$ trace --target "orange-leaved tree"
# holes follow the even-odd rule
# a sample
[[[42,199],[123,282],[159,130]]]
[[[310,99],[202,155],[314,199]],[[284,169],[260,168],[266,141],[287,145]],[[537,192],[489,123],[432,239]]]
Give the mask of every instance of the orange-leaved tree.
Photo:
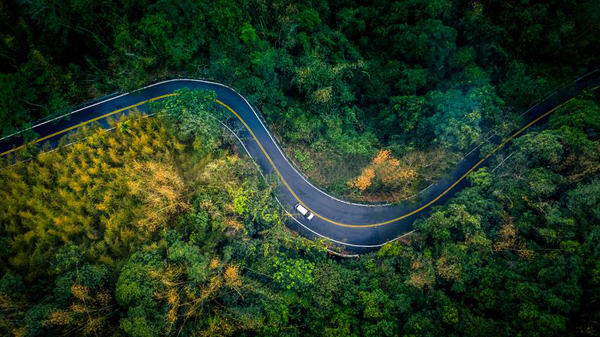
[[[369,166],[363,169],[361,173],[356,179],[349,181],[348,186],[355,188],[362,192],[393,192],[398,189],[405,187],[409,183],[418,175],[416,168],[408,163],[402,163],[397,159],[392,156],[390,150],[380,150]]]

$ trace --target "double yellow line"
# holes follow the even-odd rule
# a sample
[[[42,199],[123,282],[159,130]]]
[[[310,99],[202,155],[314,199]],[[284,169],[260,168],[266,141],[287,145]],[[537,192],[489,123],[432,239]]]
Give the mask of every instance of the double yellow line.
[[[574,99],[572,98],[567,101],[550,110],[529,123],[509,137],[505,139],[488,154],[471,168],[456,181],[438,196],[419,208],[406,214],[390,220],[378,223],[360,225],[340,223],[329,219],[317,213],[307,206],[297,195],[284,178],[263,146],[254,133],[240,115],[229,106],[218,99],[215,101],[227,109],[239,119],[255,140],[266,157],[285,186],[296,200],[319,218],[334,225],[339,226],[353,228],[363,228],[383,226],[404,219],[422,211],[430,206],[445,195],[464,179],[474,170],[506,144],[537,122]],[[171,93],[143,101],[108,113],[41,138],[34,142],[37,143],[69,131],[110,116],[136,107],[150,102],[177,95],[176,93]],[[27,145],[23,145],[0,154],[2,156],[24,148]],[[591,90],[597,89],[597,86]]]

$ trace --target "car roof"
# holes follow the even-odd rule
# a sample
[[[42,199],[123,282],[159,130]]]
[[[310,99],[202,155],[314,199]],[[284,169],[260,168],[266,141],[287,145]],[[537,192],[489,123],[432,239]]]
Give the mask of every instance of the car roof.
[[[297,209],[302,211],[304,212],[308,212],[308,211],[305,207],[300,204],[297,204],[296,207]]]

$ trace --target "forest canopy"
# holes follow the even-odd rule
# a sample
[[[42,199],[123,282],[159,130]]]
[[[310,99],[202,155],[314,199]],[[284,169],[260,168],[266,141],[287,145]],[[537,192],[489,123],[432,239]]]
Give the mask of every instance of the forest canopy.
[[[598,336],[600,324],[600,92],[589,91],[553,113],[547,122],[519,137],[499,155],[500,166],[481,168],[468,176],[471,185],[415,223],[415,232],[404,242],[394,242],[358,259],[332,257],[321,242],[304,239],[285,227],[286,215],[273,197],[276,179],[261,176],[252,161],[238,154],[236,140],[213,119],[212,93],[182,93],[151,119],[135,112],[111,122],[112,132],[91,125],[68,137],[72,145],[52,152],[27,148],[26,161],[0,167],[0,336]],[[387,1],[140,0],[98,1],[66,0],[0,0],[0,137],[70,110],[73,106],[117,92],[130,91],[159,80],[180,77],[211,79],[234,87],[260,109],[268,125],[298,167],[323,189],[345,198],[367,202],[402,199],[443,176],[465,153],[494,134],[504,137],[521,123],[520,114],[535,102],[579,76],[600,67],[600,5],[597,0],[477,1],[417,0]]]
[[[442,0],[364,1],[174,1],[168,0],[106,1],[50,0],[22,1],[0,1],[0,94],[0,135],[7,135],[40,118],[64,112],[74,105],[112,92],[132,90],[159,79],[181,76],[211,79],[233,86],[257,105],[294,160],[313,180],[332,193],[350,198],[377,201],[396,197],[400,192],[386,194],[374,189],[352,189],[352,184],[383,148],[391,151],[391,156],[412,167],[417,173],[391,185],[420,188],[439,177],[464,153],[492,132],[504,133],[524,108],[583,73],[600,66],[598,53],[600,14],[598,1],[452,1]],[[433,172],[426,162],[403,158],[415,150],[440,159]]]
[[[600,248],[596,238],[600,229],[600,95],[596,92],[575,100],[558,110],[547,123],[516,140],[507,151],[513,154],[498,169],[483,168],[470,175],[471,186],[415,223],[415,233],[407,240],[386,244],[379,252],[363,255],[359,259],[331,257],[320,242],[305,239],[285,228],[285,216],[272,195],[276,180],[261,177],[250,159],[237,156],[232,136],[204,117],[192,121],[193,130],[181,128],[181,109],[165,110],[153,119],[134,113],[113,123],[113,131],[96,128],[81,131],[72,140],[74,144],[0,170],[1,251],[0,288],[0,331],[4,335],[27,336],[77,335],[104,336],[222,336],[245,335],[284,336],[436,336],[447,335],[480,336],[594,336],[599,330]],[[187,121],[209,111],[195,110],[184,114]],[[379,154],[377,165],[391,161],[384,152]]]

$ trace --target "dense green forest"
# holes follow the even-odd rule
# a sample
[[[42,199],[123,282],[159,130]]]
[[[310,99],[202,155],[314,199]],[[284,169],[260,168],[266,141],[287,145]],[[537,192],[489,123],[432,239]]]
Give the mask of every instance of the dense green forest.
[[[298,165],[321,186],[347,197],[368,200],[403,197],[439,176],[488,132],[508,130],[514,113],[590,69],[600,66],[599,53],[600,5],[598,1],[452,1],[442,0],[371,1],[171,1],[1,0],[0,5],[0,133],[6,135],[41,117],[66,111],[73,105],[118,90],[132,90],[159,79],[181,76],[213,79],[233,86],[260,107],[270,125]],[[358,188],[355,182],[383,147],[410,173],[401,175],[408,181]],[[388,189],[404,185],[404,192]],[[433,170],[428,157],[438,163]]]
[[[329,256],[322,243],[304,239],[285,228],[285,216],[270,194],[277,180],[261,176],[252,162],[237,155],[235,141],[209,115],[217,113],[204,95],[168,99],[169,109],[150,119],[137,114],[112,122],[116,129],[110,132],[93,127],[70,136],[74,144],[46,154],[29,147],[26,156],[34,159],[0,169],[0,335],[15,336],[342,336],[597,336],[600,332],[600,95],[597,89],[578,98],[554,113],[547,124],[520,137],[503,152],[510,156],[500,168],[483,168],[470,175],[471,186],[418,222],[408,242],[395,242],[355,260]],[[541,97],[600,65],[600,2],[596,0],[482,1],[409,0],[397,1],[172,1],[0,0],[0,136],[8,135],[39,119],[67,112],[74,105],[118,91],[128,91],[167,77],[210,78],[233,86],[258,107],[292,159],[314,182],[339,195],[363,201],[398,200],[441,177],[461,156],[492,133],[504,136],[520,124],[518,115]]]
[[[183,108],[165,110],[156,118],[144,118],[139,114],[113,122],[114,131],[91,128],[73,136],[75,144],[0,170],[1,227],[0,329],[1,335],[30,336],[72,335],[107,336],[227,336],[231,335],[308,336],[594,336],[600,332],[600,165],[600,94],[582,96],[557,111],[545,128],[539,128],[516,140],[510,147],[511,159],[493,173],[485,167],[470,175],[471,186],[415,224],[416,233],[406,242],[389,243],[378,252],[352,259],[329,256],[322,243],[301,238],[284,227],[285,216],[270,194],[277,181],[262,178],[250,159],[241,159],[235,152],[235,143],[210,117],[210,96],[195,97],[193,114],[180,96],[165,105]]]

